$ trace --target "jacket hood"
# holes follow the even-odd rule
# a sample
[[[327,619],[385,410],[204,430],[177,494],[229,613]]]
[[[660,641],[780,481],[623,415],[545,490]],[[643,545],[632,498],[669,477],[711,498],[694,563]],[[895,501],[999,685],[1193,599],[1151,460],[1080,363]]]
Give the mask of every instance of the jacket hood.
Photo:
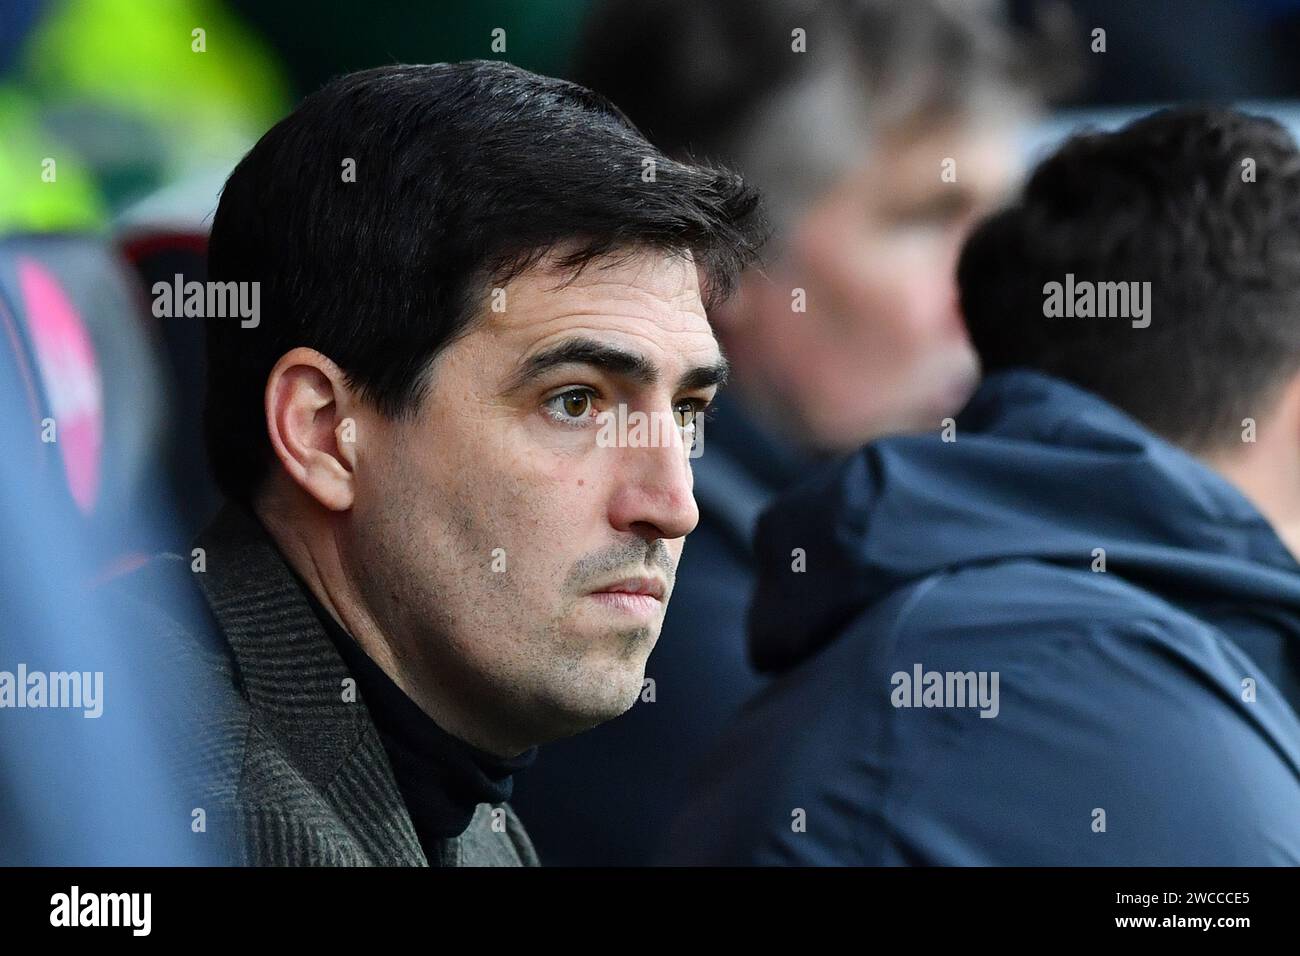
[[[1004,560],[1031,559],[1079,569],[1091,568],[1097,547],[1105,550],[1105,570],[1176,602],[1179,596],[1281,604],[1300,613],[1300,567],[1259,511],[1227,480],[1096,396],[1060,380],[1026,369],[989,376],[957,419],[954,441],[944,441],[939,434],[890,438],[873,443],[779,499],[760,519],[757,541],[760,579],[750,614],[751,659],[761,671],[791,667],[834,639],[847,623],[896,590],[935,573]],[[793,572],[801,548],[806,571]]]

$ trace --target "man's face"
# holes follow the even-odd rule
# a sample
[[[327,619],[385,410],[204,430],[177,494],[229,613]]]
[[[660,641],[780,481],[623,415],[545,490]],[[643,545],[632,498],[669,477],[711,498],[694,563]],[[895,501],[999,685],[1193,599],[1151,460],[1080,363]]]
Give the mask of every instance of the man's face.
[[[662,430],[658,447],[618,447],[600,439],[602,414],[619,406],[675,424],[712,399],[724,364],[702,306],[696,268],[690,261],[645,251],[624,260],[593,263],[570,284],[546,262],[505,285],[499,313],[487,307],[470,332],[446,348],[432,363],[429,392],[412,422],[374,421],[378,430],[356,467],[357,495],[349,523],[351,571],[406,674],[522,746],[580,731],[626,711],[641,690],[646,660],[658,638],[684,537],[698,522],[689,459],[681,431]],[[610,589],[650,593],[615,595]]]
[[[808,445],[843,450],[890,432],[939,428],[942,417],[956,412],[977,382],[978,362],[965,331],[956,300],[954,272],[960,246],[973,222],[1003,197],[1017,171],[1008,128],[1001,127],[933,126],[882,135],[862,165],[846,174],[792,225],[782,260],[767,272],[767,279],[746,278],[745,298],[756,302],[752,315],[739,316],[738,323],[751,323],[755,345],[740,342],[728,348],[757,352],[764,376],[785,399],[787,414]],[[806,313],[791,312],[792,288],[806,290]],[[945,181],[943,159],[955,159],[955,181]]]

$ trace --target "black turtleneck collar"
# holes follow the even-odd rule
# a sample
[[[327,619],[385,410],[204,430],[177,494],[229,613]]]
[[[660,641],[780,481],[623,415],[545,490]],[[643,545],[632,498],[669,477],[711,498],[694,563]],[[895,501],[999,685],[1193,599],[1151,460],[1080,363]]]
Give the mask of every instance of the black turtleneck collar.
[[[438,842],[464,833],[479,803],[500,803],[510,799],[514,773],[531,764],[537,756],[536,746],[513,758],[503,759],[481,750],[449,734],[427,715],[362,649],[299,577],[299,585],[357,683],[357,688],[378,731],[422,847],[431,865],[438,865]]]

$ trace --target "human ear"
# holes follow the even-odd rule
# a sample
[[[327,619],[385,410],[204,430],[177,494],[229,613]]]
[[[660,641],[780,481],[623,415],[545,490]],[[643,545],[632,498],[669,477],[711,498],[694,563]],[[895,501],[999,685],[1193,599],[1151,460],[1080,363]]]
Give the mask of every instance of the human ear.
[[[297,485],[330,511],[346,511],[352,506],[355,493],[355,421],[349,416],[354,400],[342,371],[330,359],[313,349],[298,347],[282,355],[268,376],[264,397],[264,406],[268,436],[275,454],[284,470]]]

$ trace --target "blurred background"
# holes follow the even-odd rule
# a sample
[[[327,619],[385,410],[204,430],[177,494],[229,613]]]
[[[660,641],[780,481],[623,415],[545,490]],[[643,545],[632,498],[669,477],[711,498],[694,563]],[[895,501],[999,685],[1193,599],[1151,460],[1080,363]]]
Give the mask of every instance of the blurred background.
[[[693,762],[745,699],[763,686],[746,661],[743,618],[752,590],[751,526],[766,501],[817,463],[886,433],[932,428],[958,409],[979,375],[954,299],[952,268],[966,230],[1013,192],[1027,165],[1081,125],[1112,126],[1164,104],[1217,100],[1300,124],[1300,0],[950,0],[439,0],[385,0],[0,0],[0,423],[4,548],[0,553],[0,669],[103,670],[114,695],[102,720],[0,709],[0,863],[190,863],[207,859],[158,802],[177,775],[157,734],[162,713],[139,675],[166,656],[100,605],[90,587],[164,549],[181,552],[218,505],[199,439],[204,370],[201,319],[154,317],[150,301],[154,282],[205,278],[206,233],[225,177],[245,151],[301,97],[337,74],[387,63],[491,58],[579,81],[608,95],[665,151],[735,166],[765,192],[775,231],[766,262],[711,319],[737,370],[696,466],[702,525],[688,542],[665,629],[647,672],[650,692],[625,716],[578,738],[549,745],[516,784],[514,804],[547,864],[648,863]],[[163,675],[166,685],[200,693],[201,676],[180,669]],[[808,310],[791,314],[790,289],[806,289]]]

